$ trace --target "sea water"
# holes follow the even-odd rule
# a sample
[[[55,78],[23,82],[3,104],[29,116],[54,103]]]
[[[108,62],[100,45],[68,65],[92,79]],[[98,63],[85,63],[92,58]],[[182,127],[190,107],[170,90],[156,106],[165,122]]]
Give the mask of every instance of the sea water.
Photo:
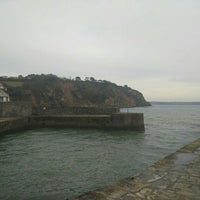
[[[0,136],[0,199],[5,200],[49,200],[58,199],[62,200],[76,196],[88,191],[107,185],[115,181],[131,176],[143,170],[165,156],[200,137],[200,105],[161,105],[153,104],[152,107],[121,109],[121,112],[144,112],[145,132],[92,130],[72,129],[42,129],[28,130]]]

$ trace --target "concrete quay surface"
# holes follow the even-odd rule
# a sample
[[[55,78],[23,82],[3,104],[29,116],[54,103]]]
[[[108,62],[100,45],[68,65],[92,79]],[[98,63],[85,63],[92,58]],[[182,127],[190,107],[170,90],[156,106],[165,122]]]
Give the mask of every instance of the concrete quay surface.
[[[73,199],[74,200],[156,200],[200,200],[200,139],[199,139],[182,148],[176,152],[170,155],[159,161],[147,169],[140,173],[134,176],[114,183],[110,185],[105,187],[85,194]]]

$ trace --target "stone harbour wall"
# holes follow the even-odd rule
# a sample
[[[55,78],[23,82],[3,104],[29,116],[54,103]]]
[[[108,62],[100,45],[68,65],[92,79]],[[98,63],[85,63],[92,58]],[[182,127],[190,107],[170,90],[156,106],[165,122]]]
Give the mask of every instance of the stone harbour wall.
[[[83,128],[87,128],[108,129],[125,130],[144,131],[144,123],[143,114],[141,113],[115,113],[117,114],[107,115],[67,115],[61,116],[63,115],[55,116],[57,115],[51,116],[32,116],[30,119],[30,126],[35,127],[68,127]]]
[[[141,113],[117,113],[119,114],[107,115],[82,115],[48,116],[35,116],[20,118],[0,118],[0,133],[22,129],[46,128],[47,127],[51,128],[55,127],[62,128],[85,128],[104,129],[121,130],[140,131],[144,131],[144,125],[143,114]]]
[[[79,107],[73,106],[75,107],[63,106],[50,106],[32,107],[32,106],[30,102],[14,101],[11,102],[0,102],[0,118],[9,117],[25,117],[33,115],[40,116],[61,115],[101,115],[105,114],[107,115],[120,112],[120,109],[116,107],[101,107],[87,106]]]
[[[27,128],[28,123],[29,119],[27,118],[8,118],[4,119],[0,119],[0,134],[2,133],[11,132],[9,131],[14,131],[23,130]]]
[[[178,150],[178,151],[162,159],[140,173],[134,176],[124,179],[120,180],[102,188],[87,193],[72,199],[75,200],[199,200],[200,198],[200,139],[195,141]]]
[[[0,118],[4,118],[13,117],[11,118],[18,117],[27,117],[31,115],[32,115],[32,107],[30,103],[28,102],[16,102],[12,101],[14,102],[1,102],[0,105]]]
[[[144,131],[145,127],[144,126],[144,118],[143,113],[114,113],[116,114],[112,114],[111,117],[110,125],[113,129],[134,130],[140,130]]]
[[[116,107],[71,107],[61,106],[49,107],[33,108],[29,102],[9,102],[5,103],[0,103],[0,114],[1,128],[0,132],[17,129],[25,127],[31,128],[44,127],[62,127],[87,128],[108,129],[125,130],[144,131],[144,121],[142,113],[120,113],[120,109]],[[22,120],[21,126],[20,124],[20,120]]]
[[[120,112],[120,109],[116,107],[104,107],[86,106],[79,107],[75,106],[74,107],[64,106],[42,106],[36,108],[34,107],[32,112],[34,116],[35,115],[43,116],[56,115],[94,115],[111,114]]]

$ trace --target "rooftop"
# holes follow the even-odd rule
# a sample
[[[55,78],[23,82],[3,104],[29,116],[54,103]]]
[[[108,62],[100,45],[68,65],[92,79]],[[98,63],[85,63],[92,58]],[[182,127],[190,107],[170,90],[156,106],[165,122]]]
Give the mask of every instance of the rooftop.
[[[1,89],[0,90],[0,97],[9,97],[9,96],[6,92]]]

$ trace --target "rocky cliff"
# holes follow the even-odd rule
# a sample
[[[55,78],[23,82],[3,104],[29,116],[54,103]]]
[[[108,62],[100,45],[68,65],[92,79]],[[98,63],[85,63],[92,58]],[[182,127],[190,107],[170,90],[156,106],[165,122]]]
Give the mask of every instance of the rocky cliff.
[[[78,77],[74,80],[63,78],[59,78],[54,75],[30,75],[25,77],[9,78],[1,77],[0,80],[7,88],[7,90],[10,95],[11,100],[25,101],[30,100],[35,107],[49,105],[53,106],[56,105],[79,106],[114,106],[125,107],[146,106],[151,105],[146,101],[141,93],[127,86],[119,86],[115,84],[108,81],[98,81],[91,77],[83,81]]]

